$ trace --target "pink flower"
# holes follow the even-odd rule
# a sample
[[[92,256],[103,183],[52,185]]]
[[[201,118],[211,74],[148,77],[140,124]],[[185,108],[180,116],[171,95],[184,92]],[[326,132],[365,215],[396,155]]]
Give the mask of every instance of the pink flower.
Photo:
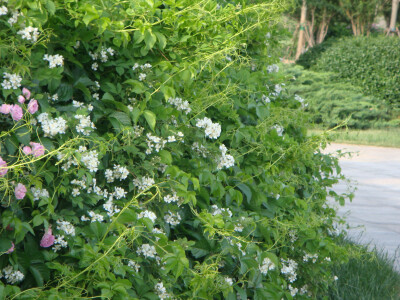
[[[4,177],[7,172],[8,172],[7,164],[0,156],[0,177]]]
[[[12,117],[14,121],[18,121],[22,119],[23,113],[22,108],[18,105],[12,105],[10,111]]]
[[[2,104],[0,107],[0,113],[7,114],[9,114],[11,109],[12,105],[6,104]]]
[[[31,99],[28,105],[28,111],[32,114],[33,114],[38,111],[38,107],[39,108],[37,100],[33,99]]]
[[[18,97],[18,102],[22,104],[23,102],[24,104],[25,100],[24,96],[20,95]]]
[[[25,155],[29,155],[32,154],[32,150],[31,147],[27,146],[24,146],[22,150]]]
[[[27,191],[26,187],[23,184],[19,183],[18,184],[15,189],[15,194],[16,198],[20,200],[24,198]]]
[[[43,236],[40,243],[40,246],[46,248],[52,246],[54,243],[55,237],[56,236],[52,235],[52,230],[50,226],[47,230],[47,231]]]
[[[28,99],[29,99],[31,95],[31,93],[27,88],[23,88],[22,91],[23,96],[27,97],[25,98]]]
[[[35,157],[39,157],[43,155],[44,155],[45,150],[44,146],[39,143],[31,142],[30,141],[30,145],[32,146],[32,153]]]
[[[6,252],[8,254],[12,253],[15,249],[15,246],[13,242],[12,243],[11,241],[12,245]]]

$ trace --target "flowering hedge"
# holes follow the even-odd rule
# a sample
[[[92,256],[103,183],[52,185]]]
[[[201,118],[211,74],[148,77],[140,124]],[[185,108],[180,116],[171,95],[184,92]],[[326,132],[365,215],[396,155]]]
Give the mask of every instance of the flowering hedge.
[[[1,231],[0,236],[0,295],[21,299],[56,299],[98,297],[104,299],[279,299],[306,298],[323,295],[333,277],[330,266],[331,260],[346,257],[331,237],[336,212],[325,205],[328,192],[342,202],[343,198],[328,189],[337,179],[331,174],[338,168],[337,161],[319,151],[321,141],[306,136],[303,114],[303,99],[286,97],[274,58],[267,55],[274,44],[274,24],[288,4],[283,0],[238,2],[187,0],[84,1],[60,0],[19,1],[9,0],[0,3],[0,73],[2,77],[0,156]]]

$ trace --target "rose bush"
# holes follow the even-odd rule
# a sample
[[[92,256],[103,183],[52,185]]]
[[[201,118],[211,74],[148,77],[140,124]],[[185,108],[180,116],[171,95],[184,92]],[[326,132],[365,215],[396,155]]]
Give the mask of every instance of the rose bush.
[[[303,99],[287,97],[274,58],[267,55],[274,44],[274,25],[289,4],[283,0],[238,2],[187,0],[84,1],[64,0],[46,0],[32,1],[8,0],[0,4],[0,73],[2,77],[0,156],[1,229],[0,234],[0,295],[16,299],[59,299],[98,297],[104,299],[279,299],[306,298],[324,295],[333,276],[330,261],[346,259],[343,251],[332,239],[335,211],[325,204],[328,194],[343,202],[344,198],[329,189],[337,179],[334,171],[339,170],[337,160],[320,152],[320,139],[306,137]]]

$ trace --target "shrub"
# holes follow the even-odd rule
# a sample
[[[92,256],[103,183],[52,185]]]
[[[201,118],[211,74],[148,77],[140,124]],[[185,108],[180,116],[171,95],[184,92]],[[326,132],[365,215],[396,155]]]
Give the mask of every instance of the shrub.
[[[350,128],[359,129],[393,127],[390,121],[391,117],[386,106],[382,105],[382,101],[372,96],[364,96],[360,88],[354,86],[349,83],[339,83],[335,81],[335,74],[331,73],[323,73],[306,70],[299,66],[284,66],[284,72],[291,78],[291,82],[288,86],[288,91],[291,96],[297,95],[305,99],[308,104],[306,109],[309,114],[311,121],[319,127],[328,128],[333,128],[337,126],[344,125]]]
[[[345,255],[330,236],[336,212],[325,205],[328,193],[343,203],[344,198],[328,189],[336,180],[337,160],[320,152],[321,139],[306,137],[302,103],[283,94],[273,57],[268,59],[267,32],[286,7],[286,1],[269,1],[258,4],[230,4],[196,0],[168,1],[99,1],[9,1],[2,6],[0,39],[2,80],[0,154],[1,231],[0,236],[1,296],[19,299],[61,299],[84,298],[119,299],[279,299],[304,298],[326,294],[332,277],[329,260],[344,259]]]
[[[362,88],[364,93],[368,95],[373,95],[384,100],[392,108],[398,109],[400,106],[400,81],[398,63],[400,60],[400,54],[398,50],[400,46],[400,41],[397,37],[375,36],[369,37],[355,37],[339,39],[325,50],[321,55],[317,56],[315,62],[311,64],[313,70],[336,73],[339,79],[347,79],[353,84]]]

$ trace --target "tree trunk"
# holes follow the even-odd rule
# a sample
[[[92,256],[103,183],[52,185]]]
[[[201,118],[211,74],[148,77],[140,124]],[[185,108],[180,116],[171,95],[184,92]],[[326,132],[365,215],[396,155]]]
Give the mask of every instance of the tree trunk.
[[[396,31],[396,24],[398,9],[399,4],[399,0],[392,0],[392,7],[390,23],[389,30],[389,35],[393,35]]]
[[[300,25],[299,36],[296,54],[295,58],[296,60],[299,58],[302,53],[304,48],[305,34],[306,16],[307,8],[306,4],[306,0],[303,0],[301,10]]]
[[[321,23],[320,23],[317,35],[316,44],[319,44],[323,42],[327,34],[329,26],[330,21],[333,16],[332,13],[328,18],[326,8],[324,8],[322,19]]]

